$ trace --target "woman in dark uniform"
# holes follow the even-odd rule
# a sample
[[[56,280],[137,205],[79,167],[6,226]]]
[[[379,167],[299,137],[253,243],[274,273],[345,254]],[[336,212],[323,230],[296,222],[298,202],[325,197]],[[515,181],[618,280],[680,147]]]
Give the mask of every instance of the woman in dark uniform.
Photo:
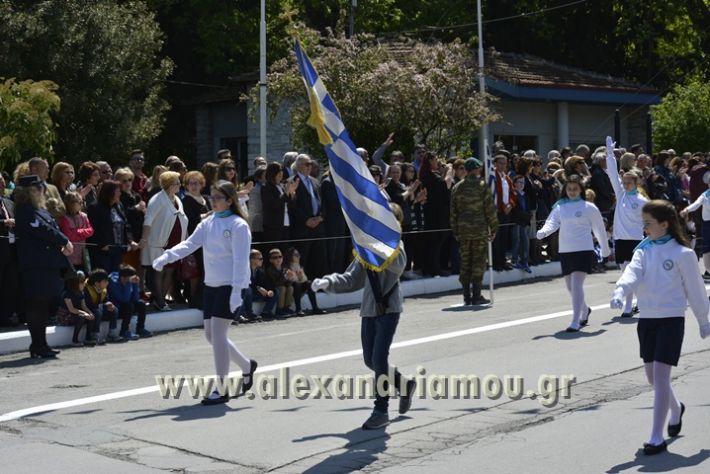
[[[15,192],[17,248],[20,274],[24,284],[26,301],[26,319],[31,338],[30,357],[53,358],[60,352],[51,349],[46,342],[46,330],[51,303],[60,293],[62,289],[61,273],[69,267],[67,256],[73,252],[73,247],[46,209],[42,183],[36,175],[22,177]]]

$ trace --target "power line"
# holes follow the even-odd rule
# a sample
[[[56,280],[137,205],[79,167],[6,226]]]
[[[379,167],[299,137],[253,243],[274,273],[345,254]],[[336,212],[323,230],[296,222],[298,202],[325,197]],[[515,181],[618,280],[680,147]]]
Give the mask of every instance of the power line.
[[[520,18],[533,16],[555,10],[569,7],[587,2],[589,0],[577,0],[565,4],[529,12],[504,17],[485,20],[481,23],[486,24],[517,19]],[[476,22],[446,26],[431,26],[420,29],[413,30],[382,32],[379,34],[389,34],[387,35],[398,34],[427,33],[437,31],[463,29],[477,26]]]

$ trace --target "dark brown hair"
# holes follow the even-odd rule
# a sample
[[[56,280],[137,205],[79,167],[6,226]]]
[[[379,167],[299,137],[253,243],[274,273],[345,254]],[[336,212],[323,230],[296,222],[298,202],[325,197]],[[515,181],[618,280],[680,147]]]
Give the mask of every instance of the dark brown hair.
[[[232,201],[230,205],[230,209],[234,214],[239,216],[243,219],[248,223],[247,218],[243,215],[241,207],[239,204],[239,199],[237,193],[236,186],[229,181],[221,180],[214,184],[214,189],[218,191],[228,199]]]
[[[567,198],[567,186],[570,184],[577,184],[580,188],[580,197],[584,198],[586,190],[585,186],[584,186],[582,178],[578,174],[573,174],[568,176],[564,184],[563,188],[561,192],[561,198]]]
[[[677,212],[673,204],[665,200],[651,200],[643,206],[642,213],[649,215],[660,223],[664,222],[668,222],[668,233],[680,244],[690,248],[690,241],[684,230]]]
[[[97,200],[108,207],[112,206],[111,200],[112,202],[116,189],[120,188],[119,182],[112,180],[105,180],[101,185],[98,192]]]

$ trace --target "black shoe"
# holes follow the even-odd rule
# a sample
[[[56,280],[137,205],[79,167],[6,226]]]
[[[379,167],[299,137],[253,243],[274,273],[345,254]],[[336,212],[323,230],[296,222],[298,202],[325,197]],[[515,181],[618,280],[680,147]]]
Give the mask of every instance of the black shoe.
[[[247,374],[243,374],[242,377],[243,382],[242,383],[242,393],[245,393],[250,390],[253,385],[254,379],[254,373],[256,370],[258,365],[255,360],[250,360],[250,372]],[[250,378],[246,381],[246,377]]]
[[[404,414],[409,411],[411,407],[412,401],[417,385],[415,380],[407,380],[406,385],[405,394],[400,394],[399,405],[399,414]]]
[[[680,403],[681,407],[681,412],[680,419],[678,423],[679,424],[671,425],[673,424],[668,424],[667,430],[669,437],[674,437],[678,436],[681,430],[682,426],[682,418],[685,411],[685,407],[683,403],[682,402]]]
[[[590,315],[592,311],[592,310],[589,306],[588,309],[587,318],[583,320],[580,321],[580,326],[583,327],[588,325],[589,314]]]
[[[472,301],[471,298],[464,298],[464,306],[470,306],[472,305]]]
[[[632,313],[635,314],[639,313],[639,309],[637,305],[634,305],[632,309]]]
[[[327,311],[319,308],[315,308],[310,311],[310,313],[313,315],[320,315],[327,314]]]
[[[572,327],[567,327],[569,328],[566,328],[565,332],[570,333],[574,333],[579,332],[579,329],[576,329]]]
[[[295,316],[302,317],[306,315],[306,313],[302,310],[298,309],[295,313],[294,312]]]
[[[667,451],[667,444],[664,440],[661,444],[655,445],[647,443],[644,443],[643,447],[643,451],[645,455],[655,455]]]
[[[31,358],[56,358],[57,352],[54,351],[47,347],[37,348],[30,347],[29,350]]]
[[[389,425],[389,418],[387,413],[379,413],[374,411],[371,415],[365,422],[362,426],[362,429],[366,430],[370,430],[383,428]]]
[[[474,305],[484,305],[489,304],[492,302],[490,300],[482,296],[478,296],[478,298],[474,301],[473,302]]]
[[[629,313],[623,313],[619,316],[622,318],[629,318],[633,317],[633,313],[631,312],[627,312]]]
[[[225,395],[220,395],[218,394],[220,393],[215,390],[211,396],[211,399],[210,397],[206,397],[202,399],[201,403],[204,405],[213,405],[225,403],[229,400],[229,396]],[[212,395],[214,395],[216,394],[219,396],[212,397]]]

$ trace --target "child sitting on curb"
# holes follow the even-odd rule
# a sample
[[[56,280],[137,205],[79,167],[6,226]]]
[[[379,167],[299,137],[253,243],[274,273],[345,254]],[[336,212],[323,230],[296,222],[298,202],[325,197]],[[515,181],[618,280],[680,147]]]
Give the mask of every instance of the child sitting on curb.
[[[108,342],[120,342],[124,339],[118,334],[117,323],[118,314],[115,305],[108,298],[109,274],[104,270],[99,268],[90,272],[84,290],[86,304],[90,311],[94,314],[95,318],[93,338],[97,344],[102,345],[108,340]],[[106,341],[100,337],[101,322],[105,317],[109,318],[109,331]]]
[[[146,309],[145,303],[140,297],[140,290],[139,286],[140,280],[135,269],[131,265],[122,264],[119,268],[119,272],[112,272],[109,276],[109,298],[118,308],[118,313],[122,320],[121,327],[120,336],[128,340],[135,340],[141,337],[147,338],[153,336],[152,332],[145,329]],[[135,313],[137,316],[136,334],[130,330],[130,322]]]

